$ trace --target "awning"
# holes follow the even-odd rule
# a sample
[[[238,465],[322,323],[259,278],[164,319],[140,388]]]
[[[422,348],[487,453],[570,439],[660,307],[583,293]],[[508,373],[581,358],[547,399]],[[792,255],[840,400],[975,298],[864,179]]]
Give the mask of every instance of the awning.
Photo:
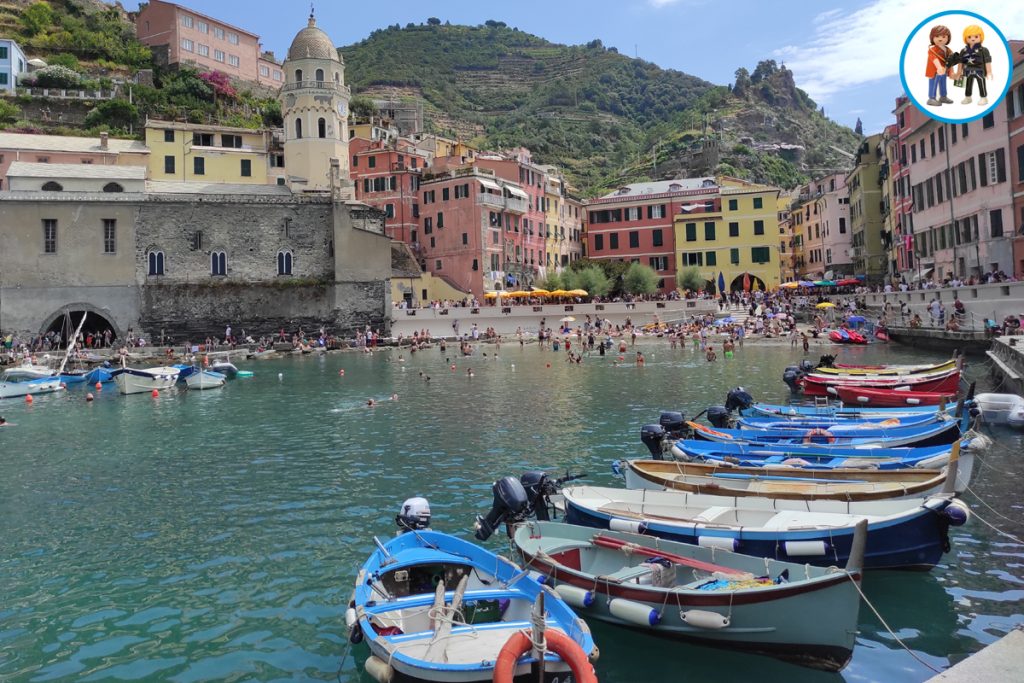
[[[923,279],[930,279],[935,269],[933,268],[927,268],[922,271],[914,274],[911,281],[916,282]]]
[[[525,200],[529,200],[529,195],[524,191],[517,187],[510,185],[506,185],[505,188],[512,196],[518,197]]]
[[[478,179],[481,185],[486,189],[495,191],[500,192],[501,188],[498,184],[489,180],[483,179]]]

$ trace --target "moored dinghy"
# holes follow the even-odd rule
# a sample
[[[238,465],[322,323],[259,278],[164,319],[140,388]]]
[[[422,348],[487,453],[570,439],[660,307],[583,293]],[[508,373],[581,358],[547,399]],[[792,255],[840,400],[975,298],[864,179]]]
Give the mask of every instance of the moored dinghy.
[[[163,390],[174,386],[180,373],[178,368],[168,366],[140,369],[123,367],[111,373],[120,393],[125,394],[147,393],[156,390]]]
[[[197,370],[191,373],[185,378],[185,382],[188,389],[193,390],[202,390],[220,388],[224,386],[226,382],[226,377],[220,373],[208,370]]]
[[[522,638],[533,629],[531,618],[536,604],[543,604],[544,618],[538,618],[548,650],[543,663],[546,681],[565,680],[570,671],[578,683],[597,683],[588,657],[596,658],[597,651],[587,626],[553,590],[542,586],[512,562],[476,545],[450,535],[429,530],[429,506],[423,498],[407,499],[396,521],[405,532],[385,543],[375,540],[378,546],[359,571],[350,608],[346,616],[352,642],[365,640],[371,652],[365,668],[377,681],[408,680],[456,682],[512,680],[512,676],[525,676],[538,660],[534,655],[520,656],[530,650],[530,637]]]
[[[862,521],[855,530],[855,543],[845,570],[752,557],[713,547],[705,548],[634,534],[603,531],[550,522],[528,522],[517,527],[513,541],[524,562],[546,576],[557,592],[583,615],[660,635],[785,659],[805,666],[832,671],[842,670],[851,657],[855,639],[860,596],[855,582],[859,582],[867,525]]]

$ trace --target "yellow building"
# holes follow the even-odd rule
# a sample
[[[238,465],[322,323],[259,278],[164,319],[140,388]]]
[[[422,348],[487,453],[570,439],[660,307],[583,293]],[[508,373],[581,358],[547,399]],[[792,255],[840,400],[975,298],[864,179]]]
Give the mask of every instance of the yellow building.
[[[719,177],[717,187],[706,199],[703,195],[690,198],[691,206],[701,205],[703,211],[677,214],[674,218],[677,271],[696,265],[707,281],[717,284],[719,273],[724,277],[726,291],[743,290],[745,281],[751,289],[775,289],[780,283],[778,224],[778,205],[779,189],[726,177]]]
[[[270,131],[221,126],[193,124],[148,119],[145,131],[145,141],[149,150],[149,176],[150,180],[245,184],[266,184],[274,182],[275,170],[279,172],[279,177],[284,178],[283,156],[270,153]]]

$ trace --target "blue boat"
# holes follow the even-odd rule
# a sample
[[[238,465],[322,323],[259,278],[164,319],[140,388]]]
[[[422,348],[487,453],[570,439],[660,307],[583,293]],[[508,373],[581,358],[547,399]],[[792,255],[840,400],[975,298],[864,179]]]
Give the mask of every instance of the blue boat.
[[[899,417],[937,414],[940,410],[940,406],[908,406],[896,408],[881,408],[847,407],[840,403],[827,403],[816,405],[808,405],[792,404],[788,405],[776,404],[754,403],[748,407],[738,408],[739,415],[749,417],[761,416],[776,417],[791,417],[802,416],[829,417],[839,419],[888,419],[894,417]]]
[[[688,461],[730,463],[744,467],[787,466],[805,468],[827,469],[856,467],[886,470],[913,468],[941,468],[948,463],[953,445],[906,448],[892,448],[875,445],[853,446],[835,446],[815,444],[776,444],[724,443],[695,440],[679,440],[672,446],[671,453],[676,459]],[[969,476],[974,461],[969,440],[962,440],[960,470]]]
[[[851,553],[855,525],[864,518],[868,521],[867,549],[864,564],[867,569],[931,569],[949,548],[948,528],[966,523],[970,510],[949,491],[924,498],[859,502],[820,500],[810,501],[725,497],[666,490],[630,490],[582,486],[562,490],[567,522],[583,526],[642,534],[706,547],[721,548],[755,556],[825,566],[843,566]],[[954,479],[950,478],[946,489],[951,490]]]
[[[84,376],[87,383],[94,384],[97,382],[104,383],[112,381],[114,376],[113,373],[113,369],[106,367],[96,367]]]
[[[544,624],[544,637],[549,647],[543,663],[546,680],[565,680],[571,670],[576,681],[596,681],[588,659],[598,655],[588,627],[554,591],[541,585],[528,573],[510,561],[472,543],[447,534],[431,531],[412,515],[399,515],[399,522],[407,531],[385,542],[374,539],[378,546],[360,569],[346,619],[352,642],[365,640],[371,653],[364,667],[377,680],[492,681],[500,652],[518,650],[502,661],[510,677],[526,676],[537,662],[526,638],[526,650],[515,647],[531,629],[531,614]],[[403,505],[403,511],[417,505],[422,499],[411,499]],[[534,606],[542,604],[543,620]]]
[[[902,427],[885,427],[872,423],[833,422],[814,427],[778,428],[712,429],[696,423],[689,424],[696,439],[723,443],[747,442],[761,444],[883,445],[890,448],[898,447],[943,445],[951,443],[961,436],[961,426],[955,421],[950,421]]]
[[[829,416],[795,415],[797,416],[740,416],[736,422],[740,428],[766,429],[806,429],[827,427],[839,423],[839,419]],[[855,419],[845,418],[841,420],[844,424],[867,424],[886,427],[904,427],[924,425],[945,420],[953,420],[947,414],[930,413],[926,414],[903,416],[867,416]]]

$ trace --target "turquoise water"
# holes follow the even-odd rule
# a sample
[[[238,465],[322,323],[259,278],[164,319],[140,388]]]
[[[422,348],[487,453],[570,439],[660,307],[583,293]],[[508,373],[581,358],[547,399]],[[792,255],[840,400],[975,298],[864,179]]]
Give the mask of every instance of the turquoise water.
[[[397,353],[351,354],[238,363],[257,374],[216,391],[122,397],[109,385],[89,404],[82,389],[37,399],[33,406],[6,400],[0,410],[15,426],[0,428],[0,681],[112,680],[225,681],[370,680],[359,673],[363,650],[341,662],[346,646],[343,615],[356,570],[372,548],[372,535],[391,535],[398,505],[412,494],[429,497],[437,529],[468,535],[474,515],[488,509],[492,479],[538,466],[589,472],[589,482],[616,486],[608,464],[613,458],[644,454],[637,432],[663,408],[684,408],[691,415],[723,399],[727,389],[741,383],[763,400],[781,401],[787,396],[780,372],[799,357],[787,347],[741,349],[734,360],[708,364],[693,351],[646,345],[647,368],[613,367],[613,356],[569,366],[562,355],[506,344],[497,359],[458,360],[454,373],[436,348],[397,361]],[[953,553],[932,573],[869,574],[864,589],[893,629],[924,661],[939,668],[983,647],[1024,619],[1024,550],[975,519],[953,532]],[[863,606],[857,648],[850,667],[833,676],[762,658],[661,641],[598,623],[592,624],[602,655],[597,667],[602,682],[659,681],[715,681],[922,681],[933,673],[900,648]],[[975,470],[974,490],[1013,523],[982,507],[982,517],[1019,537],[1024,531],[1017,482],[1021,436],[1000,431],[998,444]],[[844,350],[846,362],[906,362],[935,356],[881,347]],[[826,613],[790,617],[827,620]]]

